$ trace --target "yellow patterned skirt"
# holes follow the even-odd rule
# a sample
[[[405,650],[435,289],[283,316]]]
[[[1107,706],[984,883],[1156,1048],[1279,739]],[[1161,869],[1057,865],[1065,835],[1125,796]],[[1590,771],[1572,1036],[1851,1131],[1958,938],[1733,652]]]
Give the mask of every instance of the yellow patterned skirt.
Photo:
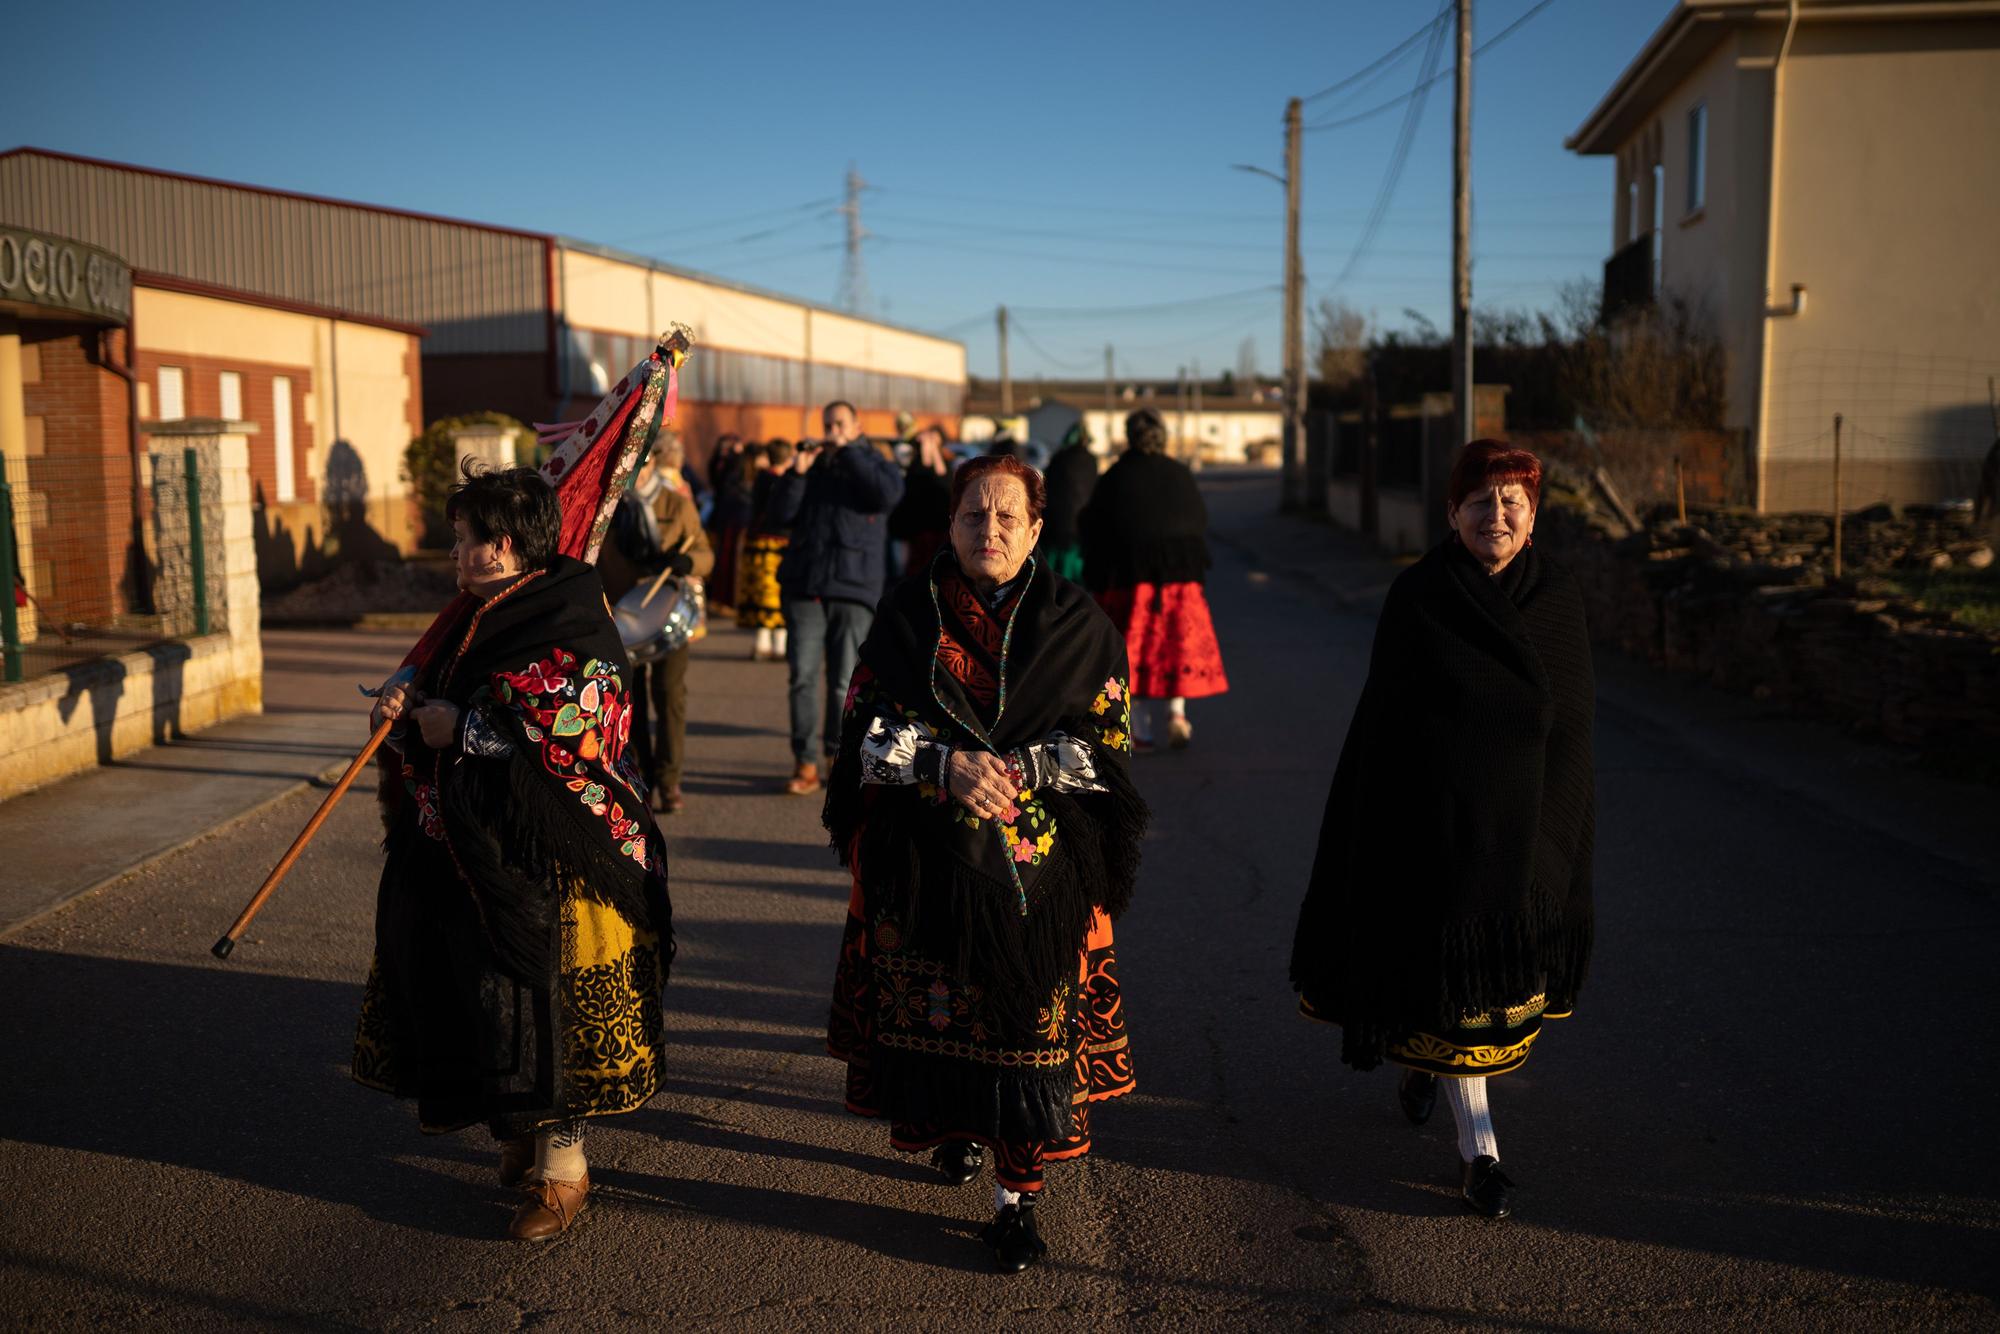
[[[1541,1031],[1542,1020],[1569,1017],[1569,1012],[1550,1012],[1546,995],[1538,993],[1520,1004],[1463,1017],[1458,1025],[1443,1033],[1415,1032],[1387,1043],[1386,1057],[1397,1064],[1445,1077],[1487,1076],[1508,1073],[1525,1063]],[[1305,1017],[1328,1023],[1337,1022],[1318,1012],[1303,995],[1298,1006]]]
[[[746,629],[783,629],[784,623],[778,573],[789,539],[785,534],[754,533],[746,534],[736,569],[735,601],[738,627]]]
[[[366,983],[351,1068],[356,1082],[418,1101],[419,1120],[426,1133],[446,1133],[484,1121],[503,1139],[530,1134],[568,1121],[637,1110],[658,1090],[664,1058],[663,989],[665,974],[658,935],[569,886],[561,906],[557,973],[548,988],[526,986],[495,968],[470,898],[455,880],[446,879],[393,905],[385,892],[378,914],[378,948]]]

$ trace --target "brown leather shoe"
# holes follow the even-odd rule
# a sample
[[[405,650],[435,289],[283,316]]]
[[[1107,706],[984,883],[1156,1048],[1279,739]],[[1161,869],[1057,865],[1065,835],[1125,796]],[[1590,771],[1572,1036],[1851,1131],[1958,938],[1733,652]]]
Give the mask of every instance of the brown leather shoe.
[[[811,763],[799,763],[793,777],[786,785],[786,790],[789,794],[801,796],[814,794],[821,790],[822,784],[818,766]]]
[[[534,1140],[530,1135],[500,1142],[499,1174],[500,1184],[511,1189],[522,1185],[526,1180],[535,1160]]]
[[[661,812],[667,814],[677,814],[684,810],[686,801],[680,786],[677,782],[666,790],[661,800]]]
[[[511,1239],[537,1241],[551,1238],[563,1232],[583,1209],[589,1189],[588,1173],[575,1183],[542,1179],[526,1182],[523,1188],[527,1196],[514,1215],[508,1234]]]

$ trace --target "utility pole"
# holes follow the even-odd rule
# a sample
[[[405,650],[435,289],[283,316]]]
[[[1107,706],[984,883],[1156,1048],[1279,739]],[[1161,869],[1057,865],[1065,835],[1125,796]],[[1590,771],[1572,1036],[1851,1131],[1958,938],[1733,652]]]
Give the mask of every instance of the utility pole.
[[[1187,397],[1188,393],[1187,376],[1187,366],[1183,364],[1177,368],[1176,419],[1175,436],[1171,453],[1177,458],[1184,449],[1187,431]]]
[[[1105,416],[1103,444],[1105,453],[1109,452],[1114,430],[1114,353],[1112,345],[1107,343],[1104,350],[1105,358],[1104,390]]]
[[[1300,186],[1302,103],[1298,97],[1289,100],[1285,120],[1286,247],[1284,285],[1284,420],[1282,438],[1281,509],[1292,512],[1304,508],[1304,415],[1307,389],[1304,338],[1304,282],[1300,243]]]
[[[1194,426],[1193,431],[1194,439],[1189,458],[1190,467],[1200,468],[1203,435],[1202,404],[1202,388],[1200,364],[1197,358],[1193,364],[1191,383]]]
[[[1454,450],[1470,441],[1475,435],[1473,352],[1470,324],[1471,286],[1469,240],[1471,213],[1471,165],[1470,158],[1472,31],[1472,0],[1456,0],[1457,58],[1456,62],[1453,185],[1453,344],[1451,369],[1456,435]]]
[[[1011,417],[1013,413],[1013,397],[1011,376],[1009,368],[1008,323],[1007,309],[1003,304],[998,307],[997,314],[999,357],[1001,417]]]
[[[868,186],[851,162],[845,184],[845,201],[835,210],[846,217],[846,242],[840,282],[839,304],[847,311],[859,313],[865,310],[869,301],[862,246],[867,234],[861,223],[861,194]]]

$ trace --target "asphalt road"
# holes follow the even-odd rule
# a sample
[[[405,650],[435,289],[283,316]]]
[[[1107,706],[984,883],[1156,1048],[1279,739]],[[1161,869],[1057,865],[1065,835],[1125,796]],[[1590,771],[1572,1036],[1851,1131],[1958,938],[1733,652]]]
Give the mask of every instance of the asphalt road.
[[[1976,1328],[2000,1322],[2000,1197],[1993,1162],[1996,907],[1994,876],[1720,762],[1696,734],[1607,707],[1600,718],[1599,949],[1577,1017],[1550,1028],[1531,1063],[1493,1088],[1501,1155],[1522,1186],[1516,1218],[1496,1224],[1461,1211],[1448,1113],[1420,1132],[1401,1122],[1388,1069],[1358,1076],[1338,1065],[1336,1035],[1294,1017],[1283,965],[1327,782],[1366,660],[1371,624],[1222,546],[1211,589],[1234,692],[1196,707],[1194,748],[1137,761],[1157,818],[1119,954],[1141,1092],[1096,1114],[1097,1155],[1053,1170],[1042,1217],[1053,1260],[1021,1277],[999,1277],[973,1235],[991,1207],[990,1182],[949,1190],[839,1106],[840,1072],[820,1045],[846,890],[818,832],[816,803],[784,797],[783,667],[749,663],[734,632],[707,641],[694,670],[690,807],[669,829],[681,955],[669,993],[672,1077],[653,1105],[592,1130],[593,1204],[570,1234],[539,1248],[498,1240],[509,1213],[482,1134],[420,1138],[410,1109],[347,1081],[345,1065],[369,947],[379,831],[366,796],[345,803],[228,966],[206,949],[318,800],[304,793],[0,941],[0,1324],[8,1327],[606,1329],[669,1320],[716,1328],[1069,1326],[1118,1319],[1149,1327]],[[1223,482],[1219,508],[1264,502]]]

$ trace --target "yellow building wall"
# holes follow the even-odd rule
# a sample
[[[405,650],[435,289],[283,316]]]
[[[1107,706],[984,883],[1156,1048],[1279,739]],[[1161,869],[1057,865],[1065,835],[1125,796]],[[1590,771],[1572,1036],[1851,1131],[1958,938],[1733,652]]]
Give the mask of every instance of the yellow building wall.
[[[139,287],[134,290],[134,315],[141,348],[151,354],[208,357],[303,368],[310,372],[311,388],[300,386],[300,413],[311,428],[299,479],[313,479],[313,500],[267,501],[263,520],[268,542],[282,536],[293,547],[290,563],[266,550],[265,571],[282,570],[281,584],[295,571],[310,573],[325,559],[382,555],[382,542],[404,554],[415,549],[417,533],[401,462],[419,416],[421,386],[414,378],[413,334],[220,298]],[[327,501],[359,498],[360,509],[329,514]]]
[[[1832,504],[1832,416],[1843,416],[1843,501],[1848,506],[1970,496],[1993,435],[1986,377],[2000,373],[2000,249],[1991,242],[2000,179],[2000,19],[1923,23],[1802,25],[1785,69],[1778,178],[1781,193],[1773,279],[1779,293],[1797,281],[1809,289],[1804,315],[1772,320],[1765,463],[1768,507],[1825,509]]]
[[[573,327],[650,338],[676,321],[689,325],[700,344],[752,354],[953,383],[965,381],[965,349],[957,343],[574,250],[564,250],[561,258],[562,308],[565,321]]]

